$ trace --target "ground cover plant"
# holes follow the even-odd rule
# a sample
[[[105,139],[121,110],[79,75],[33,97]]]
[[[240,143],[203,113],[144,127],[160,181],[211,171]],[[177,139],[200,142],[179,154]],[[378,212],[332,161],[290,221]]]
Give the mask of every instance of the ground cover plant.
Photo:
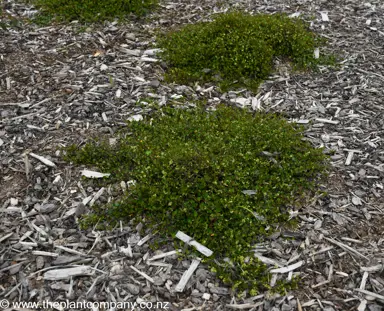
[[[232,12],[227,14],[221,14],[211,22],[202,22],[185,26],[180,29],[169,31],[158,36],[158,46],[163,49],[161,56],[168,64],[170,68],[165,76],[168,80],[183,84],[198,81],[204,82],[211,81],[219,82],[220,86],[225,90],[230,87],[243,86],[256,90],[261,81],[265,79],[271,71],[274,57],[281,57],[291,62],[296,69],[316,68],[317,64],[332,63],[332,57],[321,56],[317,59],[314,55],[314,49],[325,44],[325,40],[309,30],[305,22],[298,18],[291,18],[283,14],[260,14],[254,16],[239,12]]]
[[[119,18],[123,18],[132,13],[136,15],[140,15],[146,13],[157,4],[157,0],[104,0],[100,1],[88,0],[28,0],[31,2],[41,11],[39,16],[36,19],[41,22],[53,19],[69,21],[76,20],[83,22],[97,22]]]
[[[206,260],[223,280],[230,283],[240,291],[247,289],[253,292],[268,284],[268,274],[265,266],[249,255],[250,246],[282,224],[286,223],[289,217],[287,206],[298,204],[303,197],[315,189],[318,181],[326,174],[327,158],[321,149],[313,148],[302,136],[303,128],[288,122],[279,115],[260,113],[251,113],[241,109],[221,106],[215,111],[209,111],[202,105],[192,109],[178,108],[161,108],[143,121],[129,123],[128,130],[121,132],[116,143],[111,146],[108,140],[93,140],[81,147],[73,145],[66,149],[66,159],[78,164],[87,164],[111,175],[105,182],[118,184],[122,181],[134,180],[136,184],[112,204],[95,206],[91,214],[84,217],[81,223],[84,227],[96,225],[113,225],[119,221],[144,220],[145,224],[163,235],[173,236],[179,229],[214,251],[214,256]],[[214,260],[230,258],[224,262]]]
[[[7,13],[5,9],[3,9],[0,5],[0,30],[7,31],[11,29],[22,29],[23,24],[26,20],[26,18],[21,17],[17,17],[17,18]]]

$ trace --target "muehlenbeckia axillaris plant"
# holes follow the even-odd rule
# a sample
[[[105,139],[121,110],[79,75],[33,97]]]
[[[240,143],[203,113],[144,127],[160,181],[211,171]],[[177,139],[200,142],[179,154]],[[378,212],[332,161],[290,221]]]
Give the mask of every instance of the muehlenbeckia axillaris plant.
[[[260,14],[254,16],[239,12],[233,12],[219,15],[211,22],[203,22],[187,25],[179,29],[168,31],[158,36],[158,47],[163,49],[161,56],[168,63],[169,67],[166,77],[169,81],[180,83],[188,83],[197,81],[206,82],[210,81],[218,83],[223,89],[239,86],[245,86],[255,90],[261,82],[270,74],[274,57],[282,57],[290,61],[296,69],[316,68],[317,64],[330,63],[331,57],[323,56],[316,58],[314,54],[315,49],[323,45],[325,40],[309,30],[305,22],[298,18],[291,18],[283,14]]]
[[[293,205],[316,188],[317,182],[326,174],[327,158],[323,152],[302,139],[303,128],[287,121],[278,115],[259,113],[252,113],[239,109],[221,106],[215,111],[208,111],[202,106],[192,109],[161,108],[143,121],[129,123],[127,132],[122,132],[113,146],[106,140],[91,141],[81,148],[74,145],[67,148],[67,159],[79,164],[91,165],[111,174],[107,181],[115,183],[134,179],[137,183],[113,203],[94,207],[92,214],[84,217],[82,221],[83,226],[98,224],[112,225],[120,220],[145,219],[145,224],[150,227],[154,225],[159,233],[171,236],[181,230],[214,251],[215,258],[230,258],[230,264],[218,265],[211,260],[212,267],[222,279],[232,283],[237,289],[257,289],[268,284],[268,274],[265,266],[253,258],[248,259],[250,246],[272,231],[276,226],[286,223],[289,217],[286,206]]]
[[[28,0],[31,2],[40,10],[40,14],[36,18],[39,22],[47,21],[52,19],[69,21],[76,20],[83,22],[101,22],[105,20],[112,20],[118,18],[124,18],[130,15],[128,14],[142,15],[155,7],[157,3],[157,0],[104,0],[100,1],[88,0]]]

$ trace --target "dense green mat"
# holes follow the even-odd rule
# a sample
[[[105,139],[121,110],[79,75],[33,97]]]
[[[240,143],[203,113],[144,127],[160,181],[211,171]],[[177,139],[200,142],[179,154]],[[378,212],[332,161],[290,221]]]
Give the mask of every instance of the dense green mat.
[[[63,21],[70,21],[77,20],[81,22],[101,22],[105,20],[113,20],[117,18],[125,18],[131,14],[140,15],[145,14],[157,6],[157,0],[101,0],[97,1],[93,0],[30,0],[41,12],[36,21],[44,22],[48,22],[52,20]]]
[[[276,56],[292,63],[294,69],[316,69],[319,64],[335,64],[332,56],[323,56],[316,58],[314,54],[315,49],[325,44],[325,39],[308,30],[308,26],[303,20],[296,18],[291,18],[283,14],[270,15],[266,14],[252,15],[236,12],[226,14],[221,14],[212,22],[203,22],[185,26],[180,29],[170,31],[159,35],[158,46],[163,49],[162,57],[168,64],[170,68],[166,76],[168,80],[181,84],[210,81],[219,84],[223,90],[234,87],[245,86],[256,91],[259,85],[271,72],[273,60]]]
[[[202,107],[192,109],[162,108],[146,120],[129,124],[129,128],[120,135],[116,144],[111,146],[107,141],[93,141],[82,147],[72,146],[67,149],[67,159],[79,164],[91,165],[111,175],[107,182],[119,185],[121,181],[135,180],[136,184],[113,204],[95,207],[92,214],[84,217],[81,224],[86,227],[97,224],[101,229],[103,225],[113,225],[121,220],[128,221],[134,218],[139,221],[145,218],[145,224],[165,236],[173,236],[179,229],[214,251],[215,258],[229,257],[233,263],[222,266],[209,259],[212,266],[223,279],[235,285],[240,289],[257,289],[268,284],[268,276],[265,266],[254,259],[247,262],[246,256],[251,245],[271,233],[279,225],[286,224],[289,217],[287,206],[301,202],[309,192],[315,191],[318,179],[325,176],[327,159],[322,150],[313,148],[302,136],[303,129],[276,115],[260,113],[250,113],[240,109],[221,106],[215,111],[208,112]]]

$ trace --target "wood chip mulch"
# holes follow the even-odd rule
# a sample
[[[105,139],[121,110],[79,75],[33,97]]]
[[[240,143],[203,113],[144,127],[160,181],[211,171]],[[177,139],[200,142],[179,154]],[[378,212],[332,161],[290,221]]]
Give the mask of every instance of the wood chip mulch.
[[[160,10],[141,20],[123,25],[111,22],[98,26],[83,27],[77,23],[39,27],[26,21],[36,12],[30,5],[4,0],[0,28],[0,298],[10,302],[31,301],[99,301],[143,303],[133,310],[244,310],[312,310],[373,311],[384,310],[384,220],[383,180],[384,174],[384,3],[380,1],[341,0],[336,2],[324,0],[219,1],[214,0],[162,2]],[[153,236],[138,226],[122,226],[112,231],[80,230],[77,223],[78,216],[87,212],[91,204],[108,202],[115,196],[113,189],[93,186],[81,178],[81,168],[62,161],[60,147],[84,141],[93,135],[111,135],[125,126],[126,119],[140,120],[150,109],[136,103],[154,101],[165,105],[173,101],[190,102],[197,99],[206,99],[213,104],[225,102],[255,109],[283,112],[293,121],[307,125],[306,137],[316,146],[324,146],[331,155],[333,168],[328,183],[320,187],[328,194],[313,200],[305,209],[290,211],[300,224],[296,232],[281,231],[254,247],[256,256],[271,267],[272,274],[271,285],[279,279],[301,276],[300,288],[285,295],[262,293],[253,297],[238,298],[210,272],[200,259],[179,259],[172,240],[155,253],[148,246]],[[258,13],[284,12],[301,16],[309,22],[312,29],[329,39],[328,51],[342,57],[341,67],[334,69],[322,67],[318,73],[296,74],[280,66],[261,87],[258,94],[243,91],[220,93],[214,85],[187,86],[168,84],[163,81],[164,65],[157,57],[153,46],[156,28],[165,28],[209,19],[218,13],[235,7]],[[190,240],[180,233],[192,247],[198,243]]]

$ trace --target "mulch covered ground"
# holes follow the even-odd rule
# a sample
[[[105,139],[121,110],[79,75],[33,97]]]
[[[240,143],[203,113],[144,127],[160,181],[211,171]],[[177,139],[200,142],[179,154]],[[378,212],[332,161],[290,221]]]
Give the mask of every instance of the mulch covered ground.
[[[384,253],[383,219],[384,135],[384,3],[380,1],[365,2],[356,0],[322,1],[318,0],[220,1],[215,0],[162,2],[159,10],[143,19],[122,25],[115,23],[84,27],[76,23],[40,27],[27,22],[34,13],[32,6],[4,0],[0,25],[0,298],[12,301],[78,301],[145,302],[135,310],[146,310],[157,305],[158,309],[181,310],[333,310],[382,310],[384,301],[384,280],[382,276]],[[206,99],[213,105],[221,102],[270,111],[283,112],[293,121],[307,124],[306,136],[316,146],[324,146],[328,151],[333,150],[332,161],[333,170],[328,183],[320,186],[329,195],[315,199],[306,208],[292,211],[292,216],[299,220],[299,228],[294,232],[281,231],[255,246],[255,255],[276,270],[270,282],[299,275],[301,279],[299,290],[280,295],[261,294],[255,297],[237,298],[202,264],[190,259],[179,260],[171,241],[155,253],[148,247],[148,239],[153,238],[139,226],[124,225],[110,232],[82,231],[77,226],[77,217],[87,212],[91,204],[107,202],[116,195],[109,187],[101,188],[81,178],[81,168],[62,161],[60,148],[71,143],[79,143],[94,135],[111,135],[126,125],[126,119],[139,119],[151,110],[136,102],[157,102],[164,105],[179,102],[187,105],[197,99]],[[284,12],[301,16],[309,22],[312,29],[329,39],[328,51],[343,58],[339,68],[321,68],[319,73],[301,74],[292,73],[281,63],[256,94],[244,90],[222,93],[213,85],[197,85],[193,87],[164,83],[163,76],[165,66],[154,52],[155,30],[210,19],[216,14],[235,6],[253,13]],[[180,291],[180,282],[192,264],[198,268]]]

